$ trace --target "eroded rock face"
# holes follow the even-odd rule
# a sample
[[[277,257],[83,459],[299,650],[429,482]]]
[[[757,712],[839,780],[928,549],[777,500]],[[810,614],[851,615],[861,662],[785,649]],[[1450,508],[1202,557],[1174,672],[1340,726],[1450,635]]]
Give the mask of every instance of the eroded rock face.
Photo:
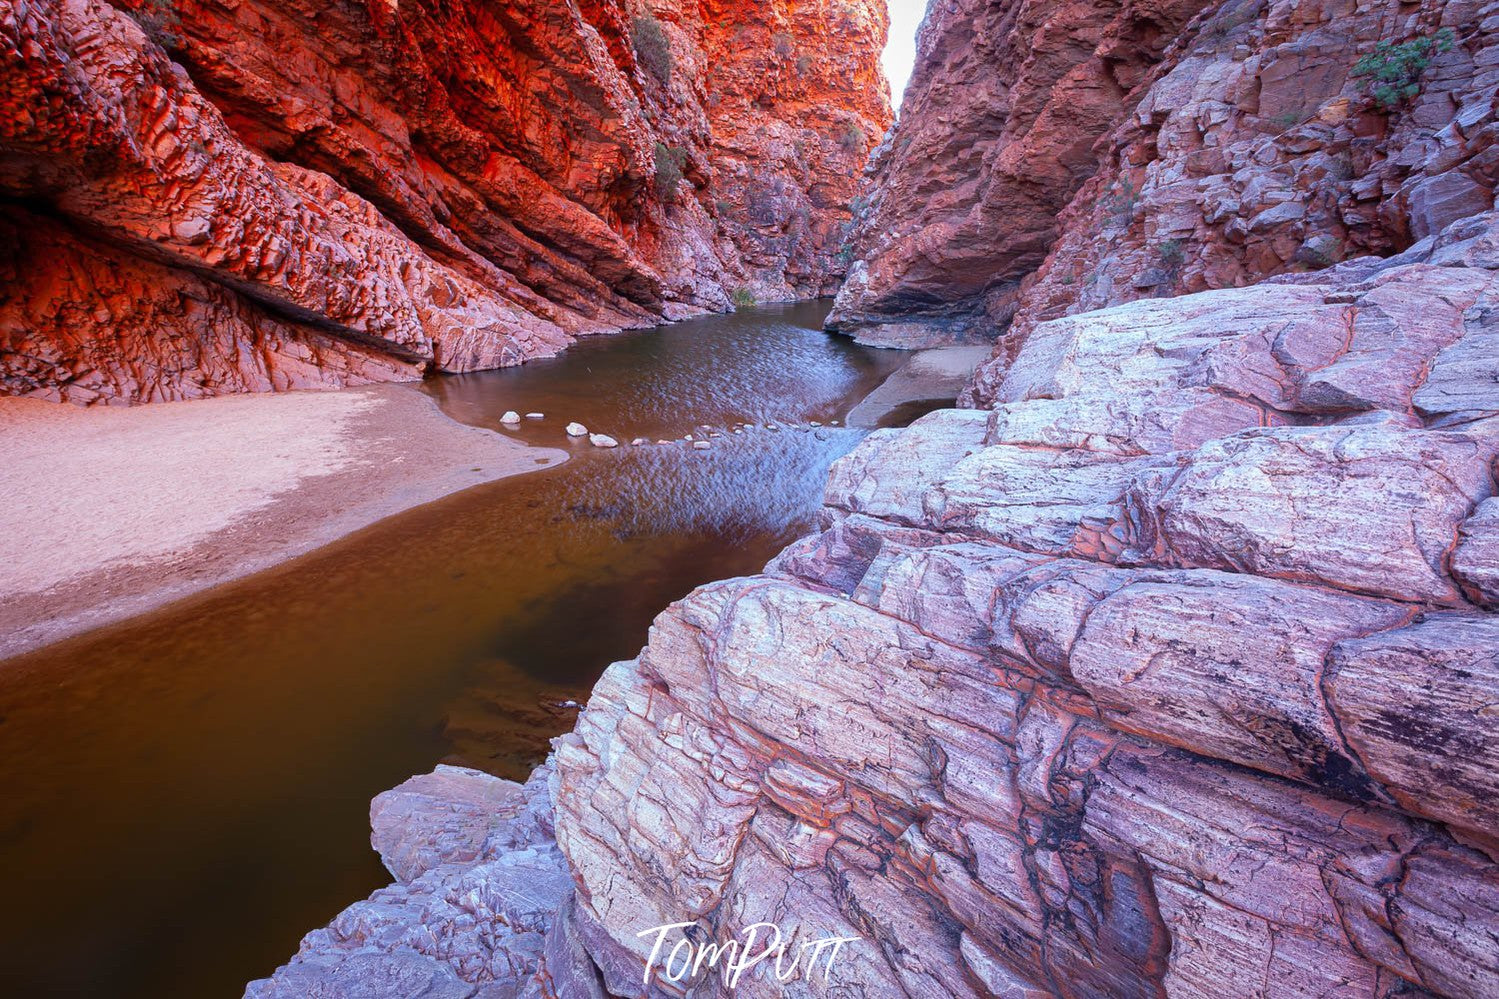
[[[1200,0],[1156,0],[1148,3],[951,0],[932,3],[919,36],[917,63],[896,128],[877,151],[861,193],[856,227],[850,242],[851,267],[829,323],[873,344],[914,347],[994,338],[995,325],[1013,313],[1017,283],[1040,265],[1057,233],[1057,216],[1098,165],[1093,143],[1114,127],[1131,103],[1131,95],[1186,23],[1208,5]]]
[[[733,293],[771,300],[828,293],[842,273],[835,258],[857,169],[890,118],[877,58],[887,23],[882,5],[869,0],[831,4],[629,4],[491,5],[124,2],[49,0],[0,10],[4,95],[0,100],[0,190],[7,198],[4,296],[0,298],[0,370],[5,391],[80,402],[170,399],[263,388],[311,387],[500,366],[554,353],[577,337],[728,307]]]
[[[1300,275],[1317,283],[1316,272],[1357,257],[1359,267],[1380,267],[1369,254],[1388,255],[1434,237],[1451,223],[1490,211],[1499,181],[1499,107],[1499,6],[1491,2],[1355,3],[1350,0],[1245,0],[1208,10],[1172,45],[1130,112],[1104,139],[1098,169],[1064,211],[1045,265],[1025,280],[1022,301],[998,354],[1004,360],[1039,321],[1133,300],[1251,284],[1274,275]],[[1356,65],[1382,41],[1399,45],[1425,40],[1434,44],[1414,97],[1390,107],[1380,103]],[[996,398],[1002,363],[977,377],[974,398],[985,403]],[[1391,320],[1410,334],[1420,325],[1392,305]],[[1392,370],[1390,383],[1410,385],[1414,374]],[[1333,388],[1326,397],[1330,407],[1340,403]]]
[[[1252,982],[1267,995],[1487,995],[1499,986],[1499,885],[1490,772],[1499,759],[1495,617],[1484,608],[1483,549],[1457,559],[1453,539],[1486,538],[1499,442],[1499,408],[1419,413],[1412,405],[1434,358],[1487,333],[1484,303],[1499,287],[1494,267],[1472,265],[1499,216],[1451,226],[1438,246],[1393,259],[1378,273],[1145,302],[1038,324],[1008,371],[993,411],[939,411],[903,431],[878,431],[833,470],[825,532],[792,545],[762,576],[707,586],[661,615],[639,660],[610,667],[574,732],[559,741],[553,787],[558,841],[579,881],[577,920],[610,989],[634,995],[649,951],[634,930],[690,918],[725,940],[755,918],[864,937],[833,983],[869,995],[1223,995],[1223,982]],[[1491,369],[1447,393],[1468,400],[1494,378]],[[1419,318],[1419,330],[1393,339],[1374,330]],[[773,978],[737,990],[777,995]]]
[[[1499,35],[1493,2],[1356,3],[1352,0],[1253,0],[1216,4],[1044,4],[1047,20],[1038,26],[1030,5],[1007,0],[936,4],[924,32],[921,58],[891,142],[879,149],[864,187],[849,276],[832,319],[835,326],[872,342],[919,346],[956,339],[992,339],[1008,330],[1006,360],[1039,321],[1133,300],[1251,284],[1272,275],[1316,271],[1350,258],[1397,252],[1438,233],[1450,223],[1492,209],[1499,170],[1494,94],[1499,87]],[[1381,105],[1354,67],[1381,42],[1436,41],[1445,30],[1453,41],[1420,74],[1418,93],[1394,106]],[[993,402],[998,379],[979,379],[977,400]]]

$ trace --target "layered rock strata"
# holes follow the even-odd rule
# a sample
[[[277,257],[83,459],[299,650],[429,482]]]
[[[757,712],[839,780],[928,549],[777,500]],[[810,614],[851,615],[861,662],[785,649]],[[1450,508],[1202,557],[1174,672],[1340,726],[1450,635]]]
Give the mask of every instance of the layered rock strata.
[[[1004,377],[994,409],[938,411],[903,431],[877,431],[833,469],[823,531],[792,545],[760,576],[707,585],[661,614],[639,659],[609,667],[573,732],[558,741],[549,788],[555,836],[573,883],[530,973],[487,972],[514,950],[507,941],[429,945],[416,924],[443,938],[443,909],[409,912],[398,935],[339,929],[336,942],[314,933],[276,983],[384,959],[452,970],[470,996],[501,985],[538,996],[728,994],[720,977],[643,981],[654,926],[694,920],[703,940],[726,940],[764,919],[803,939],[859,936],[833,971],[780,984],[768,969],[740,980],[733,994],[919,996],[1493,995],[1499,987],[1498,793],[1499,604],[1493,591],[1499,396],[1499,215],[1489,213],[1377,266],[1343,265],[1306,281],[1151,300],[1037,324]]]
[[[639,658],[608,668],[574,731],[558,740],[549,782],[553,837],[572,877],[532,972],[459,975],[461,994],[847,996],[1487,996],[1499,993],[1499,714],[1499,349],[1499,213],[1492,212],[1497,9],[1493,3],[1280,2],[1048,8],[953,1],[931,9],[911,102],[877,166],[837,322],[877,343],[1003,336],[967,396],[982,408],[938,411],[903,431],[877,431],[832,470],[821,531],[790,546],[761,575],[706,585],[660,615]],[[692,943],[733,941],[752,922],[774,922],[798,942],[858,936],[829,975],[801,970],[785,985],[767,964],[730,987],[708,971],[672,980],[645,930],[690,920]],[[1426,39],[1428,60],[1387,106],[1355,71],[1361,58]],[[470,960],[469,951],[364,938],[327,965],[420,957],[444,969]],[[327,960],[315,934],[291,969]],[[1077,106],[1077,130],[1036,124]]]
[[[1204,0],[1170,0],[1144,4],[1113,2],[1053,3],[1028,0],[946,0],[932,3],[918,37],[918,58],[896,126],[876,151],[861,195],[849,248],[852,264],[830,320],[830,328],[857,334],[860,341],[889,346],[930,346],[993,338],[993,327],[1013,311],[1017,283],[1039,266],[1057,235],[1057,216],[1099,164],[1093,145],[1123,117],[1142,81],[1186,23],[1208,5]]]
[[[793,546],[761,577],[708,586],[662,615],[640,659],[611,667],[556,759],[557,836],[579,882],[578,917],[608,934],[595,956],[611,989],[628,995],[647,955],[631,928],[693,918],[719,938],[760,917],[864,938],[833,984],[873,995],[1394,995],[1484,996],[1499,990],[1499,878],[1492,770],[1499,759],[1499,617],[1487,581],[1499,420],[1499,356],[1486,349],[1499,324],[1499,215],[1454,225],[1425,249],[1384,262],[1377,273],[1337,267],[1317,283],[1271,285],[1142,302],[1037,325],[1005,375],[993,410],[938,412],[903,432],[879,431],[833,470],[825,531]]]
[[[1401,251],[1455,221],[1491,209],[1499,176],[1495,95],[1499,87],[1499,6],[1483,2],[1356,3],[1351,0],[1245,0],[1172,10],[1084,4],[1094,20],[1113,14],[1097,48],[1079,67],[1115,67],[1123,24],[1154,44],[1127,49],[1131,71],[1087,100],[1059,84],[1046,108],[1061,116],[1104,100],[1116,113],[1100,126],[1090,113],[1048,126],[1037,99],[1019,107],[985,98],[966,105],[961,128],[933,108],[954,94],[980,94],[979,67],[951,53],[944,29],[988,19],[1023,38],[1024,4],[938,5],[929,19],[920,69],[890,142],[879,150],[854,245],[854,262],[831,321],[869,341],[918,346],[953,338],[1005,338],[1009,354],[1038,321],[1138,299],[1247,285],[1276,274],[1317,271],[1348,258]],[[1367,58],[1379,63],[1378,44],[1429,45],[1409,98],[1382,102]],[[992,401],[999,381],[980,378],[977,401]],[[1138,30],[1143,18],[1165,35]],[[1055,147],[1074,139],[1069,156]]]
[[[882,4],[867,0],[831,4],[591,3],[562,5],[201,3],[196,0],[48,0],[0,6],[0,223],[7,237],[0,259],[0,375],[5,392],[80,402],[174,399],[246,390],[334,385],[505,365],[553,353],[577,337],[728,307],[731,297],[794,298],[830,292],[841,274],[835,258],[857,169],[890,118],[877,56],[887,23]]]

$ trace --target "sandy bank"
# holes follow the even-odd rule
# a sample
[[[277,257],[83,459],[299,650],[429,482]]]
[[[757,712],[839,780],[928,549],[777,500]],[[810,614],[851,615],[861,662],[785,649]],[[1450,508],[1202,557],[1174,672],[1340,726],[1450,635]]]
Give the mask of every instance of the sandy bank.
[[[425,394],[407,386],[389,385],[347,391],[249,395],[127,408],[80,408],[26,399],[0,399],[0,657],[11,656],[75,633],[132,615],[296,556],[392,514],[471,486],[565,460],[564,452],[533,448],[449,420]]]
[[[849,426],[869,428],[879,426],[884,417],[895,414],[909,404],[942,400],[950,406],[978,365],[988,358],[992,350],[990,345],[925,349],[915,352],[908,361],[851,410],[846,421]],[[925,410],[909,414],[910,418],[922,415]],[[909,419],[900,419],[896,423],[903,426]]]

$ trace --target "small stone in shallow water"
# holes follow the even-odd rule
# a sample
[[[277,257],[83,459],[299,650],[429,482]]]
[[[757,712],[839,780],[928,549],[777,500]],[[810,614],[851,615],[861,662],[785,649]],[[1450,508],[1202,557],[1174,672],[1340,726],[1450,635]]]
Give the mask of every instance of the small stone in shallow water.
[[[683,439],[690,442],[695,440],[693,434],[686,434]]]
[[[636,447],[645,445],[649,443],[646,439],[637,437],[630,442],[632,446]]]
[[[518,424],[521,419],[520,415],[514,411],[506,411],[500,418],[500,423],[508,425]]]
[[[822,423],[819,421],[811,421],[810,426],[814,428],[821,427]]]
[[[695,441],[692,445],[693,449],[698,450],[708,450],[711,446],[708,441]]]
[[[591,443],[596,447],[603,448],[613,448],[618,446],[618,441],[609,435],[601,434],[592,434],[589,438]]]
[[[570,422],[565,429],[568,436],[573,437],[581,437],[588,434],[587,428],[582,424],[575,422]]]
[[[545,414],[541,412],[529,412],[525,414],[527,419],[537,420],[544,419]]]
[[[667,440],[659,439],[655,442],[659,445],[668,445],[673,442]]]
[[[765,423],[765,429],[778,432],[780,428],[777,424],[773,423]]]
[[[836,420],[830,420],[829,423],[830,426],[838,426],[840,421]]]

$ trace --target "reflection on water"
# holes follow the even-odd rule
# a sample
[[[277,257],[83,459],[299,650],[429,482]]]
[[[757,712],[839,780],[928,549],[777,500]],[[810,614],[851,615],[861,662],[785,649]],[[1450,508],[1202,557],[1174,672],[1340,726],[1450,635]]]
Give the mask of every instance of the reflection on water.
[[[575,459],[558,468],[485,486],[401,515],[296,561],[139,618],[0,665],[0,866],[8,893],[0,926],[0,994],[229,997],[291,955],[300,934],[389,880],[366,845],[368,798],[443,759],[521,778],[573,719],[564,702],[583,699],[604,664],[637,652],[653,615],[703,581],[754,571],[811,521],[827,465],[858,442],[859,432],[833,428],[731,433],[735,421],[808,423],[836,418],[903,359],[817,333],[826,306],[803,305],[696,321],[649,333],[584,342],[561,358],[514,370],[444,379],[427,385],[448,411],[469,422],[494,427],[504,409],[545,411],[548,419],[513,431],[524,439],[572,449]],[[701,436],[696,423],[720,428],[708,452],[679,444],[603,451],[565,440],[560,427],[570,419],[622,438]]]
[[[898,428],[907,426],[924,416],[941,409],[955,408],[957,400],[952,397],[911,400],[896,404],[877,419],[876,428]]]

